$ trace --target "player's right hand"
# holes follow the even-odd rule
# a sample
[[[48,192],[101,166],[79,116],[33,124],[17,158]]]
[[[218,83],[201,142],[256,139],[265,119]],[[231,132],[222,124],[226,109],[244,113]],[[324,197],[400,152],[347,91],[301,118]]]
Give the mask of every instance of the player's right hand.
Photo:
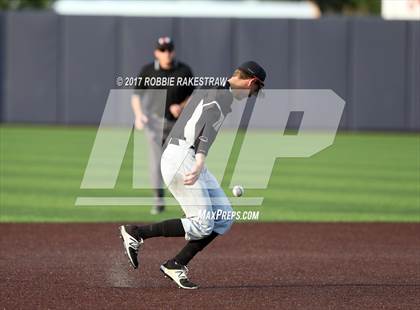
[[[184,179],[184,185],[192,185],[196,182],[199,177],[202,168],[198,166],[194,166],[194,168],[189,172],[185,174]]]
[[[204,166],[205,159],[205,155],[201,153],[197,153],[195,157],[196,161],[191,171],[185,174],[184,179],[184,185],[192,185],[197,181]]]
[[[135,127],[137,130],[141,130],[143,129],[145,124],[147,124],[148,120],[148,119],[145,115],[141,115],[143,116],[136,117],[135,122]]]

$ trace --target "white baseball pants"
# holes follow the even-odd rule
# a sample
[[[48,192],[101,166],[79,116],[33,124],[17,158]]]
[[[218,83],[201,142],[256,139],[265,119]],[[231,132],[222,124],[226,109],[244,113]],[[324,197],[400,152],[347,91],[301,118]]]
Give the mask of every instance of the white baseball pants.
[[[232,209],[230,202],[214,176],[204,167],[196,183],[192,185],[184,185],[184,177],[186,173],[191,171],[195,163],[195,152],[183,140],[179,140],[180,145],[168,144],[161,158],[161,170],[164,182],[168,188],[180,205],[186,216],[186,218],[181,219],[185,233],[185,240],[198,240],[210,235],[213,231],[219,234],[225,234],[230,228],[234,221],[227,214],[231,213]]]

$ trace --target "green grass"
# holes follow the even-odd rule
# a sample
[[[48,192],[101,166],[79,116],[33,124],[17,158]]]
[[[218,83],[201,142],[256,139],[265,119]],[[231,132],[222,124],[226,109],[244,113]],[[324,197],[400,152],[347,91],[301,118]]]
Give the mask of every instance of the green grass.
[[[246,197],[265,197],[262,207],[235,207],[241,210],[260,210],[260,220],[267,221],[389,221],[420,222],[420,134],[380,133],[342,133],[337,136],[334,145],[310,158],[277,158],[267,189],[247,189]],[[96,133],[96,128],[77,128],[38,126],[4,126],[0,126],[0,190],[1,222],[68,222],[91,221],[153,221],[182,215],[178,206],[168,207],[168,211],[159,216],[150,216],[148,206],[134,206],[77,207],[73,204],[78,196],[123,196],[142,197],[151,195],[149,190],[132,189],[132,145],[128,147],[115,190],[81,190],[80,186]],[[274,133],[268,132],[254,132],[250,134],[266,138]],[[222,141],[231,138],[228,133],[218,138]],[[255,148],[256,156],[262,150]],[[231,165],[227,172],[233,171]]]

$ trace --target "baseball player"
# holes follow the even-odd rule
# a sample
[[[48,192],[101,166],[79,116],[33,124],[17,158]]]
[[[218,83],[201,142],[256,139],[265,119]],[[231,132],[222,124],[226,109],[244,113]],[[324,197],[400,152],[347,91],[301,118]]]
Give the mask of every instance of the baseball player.
[[[157,41],[154,53],[155,61],[144,66],[139,75],[141,79],[141,83],[137,86],[131,102],[132,108],[135,115],[135,126],[137,130],[145,129],[146,136],[148,141],[150,152],[149,156],[150,160],[150,176],[155,193],[156,200],[155,205],[151,210],[151,214],[157,214],[164,211],[164,198],[163,183],[160,168],[160,160],[162,152],[162,146],[175,123],[188,99],[194,90],[194,86],[177,86],[176,84],[169,86],[152,85],[147,83],[147,79],[156,78],[168,79],[187,78],[193,77],[191,70],[187,65],[175,59],[174,43],[172,39],[168,37],[160,37]],[[162,99],[160,95],[163,92],[155,92],[156,89],[166,89],[166,102],[164,107],[161,106]]]
[[[147,239],[155,237],[185,237],[187,244],[178,254],[161,265],[160,269],[163,274],[173,280],[181,289],[195,289],[199,287],[187,278],[187,265],[194,256],[218,236],[226,233],[231,227],[233,220],[228,217],[210,217],[202,215],[220,210],[226,214],[232,211],[230,203],[215,177],[208,170],[205,165],[205,160],[210,147],[215,139],[225,117],[231,110],[231,105],[234,98],[240,100],[252,95],[256,95],[263,86],[266,74],[263,68],[255,62],[250,61],[241,64],[224,86],[208,90],[195,92],[171,131],[161,158],[161,170],[164,181],[168,188],[179,203],[185,214],[185,218],[168,220],[150,225],[126,225],[120,226],[120,232],[124,248],[131,264],[134,268],[138,268],[138,254],[140,247]]]

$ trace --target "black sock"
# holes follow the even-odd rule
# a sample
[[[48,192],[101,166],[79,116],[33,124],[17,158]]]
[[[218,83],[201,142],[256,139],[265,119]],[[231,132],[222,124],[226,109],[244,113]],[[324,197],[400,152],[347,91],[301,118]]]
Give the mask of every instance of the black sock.
[[[143,226],[137,226],[136,229],[137,237],[141,237],[142,239],[146,239],[154,237],[162,237],[160,236],[169,237],[181,237],[185,236],[185,232],[182,223],[180,219],[172,219],[161,222]]]
[[[155,197],[159,197],[160,198],[164,197],[164,189],[160,188],[157,188],[155,191]]]
[[[202,239],[189,241],[186,245],[174,258],[174,260],[178,263],[182,265],[187,265],[192,258],[200,251],[205,248],[208,244],[218,236],[218,234],[214,232],[213,231],[210,235]]]

